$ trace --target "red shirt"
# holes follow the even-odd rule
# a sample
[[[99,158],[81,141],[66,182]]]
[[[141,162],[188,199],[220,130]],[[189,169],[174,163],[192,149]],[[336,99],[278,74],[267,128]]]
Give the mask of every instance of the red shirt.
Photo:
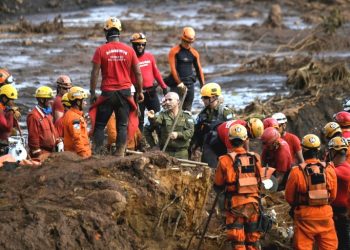
[[[284,136],[281,138],[284,140],[288,143],[290,151],[290,152],[292,159],[292,163],[295,163],[295,165],[298,161],[296,157],[296,153],[299,151],[301,151],[301,143],[299,138],[295,135],[291,133],[287,132],[285,132]]]
[[[52,105],[52,114],[55,115],[55,111],[62,112],[63,114],[64,110],[64,107],[61,100],[62,100],[62,96],[57,95]]]
[[[349,143],[350,137],[350,129],[346,128],[347,129],[342,129],[342,137],[346,138],[348,141]]]
[[[138,64],[138,60],[135,51],[130,47],[123,43],[119,42],[109,42],[97,48],[93,57],[92,62],[100,65],[102,74],[101,91],[112,91],[126,89],[130,89],[132,83],[130,77],[132,66]]]
[[[347,207],[348,193],[348,189],[350,182],[350,165],[348,162],[344,161],[344,162],[336,166],[335,165],[335,170],[337,177],[337,181],[338,185],[337,194],[336,198],[332,204],[332,206],[339,207]]]
[[[289,146],[287,142],[280,138],[278,139],[279,145],[276,149],[270,150],[267,146],[263,146],[262,158],[262,162],[269,165],[271,167],[275,167],[277,172],[283,173],[287,172],[291,167],[292,163],[292,158],[290,154],[290,151]]]
[[[46,115],[41,111],[39,107],[36,106],[27,116],[28,138],[28,145],[32,153],[40,149],[47,150],[45,151],[53,152],[56,144],[56,138],[58,138],[57,132],[55,128],[53,123],[53,119],[51,115]]]
[[[7,142],[8,139],[11,134],[11,132],[13,128],[14,120],[13,116],[13,112],[6,111],[4,106],[1,102],[0,105],[0,140]]]
[[[145,52],[144,54],[139,57],[138,58],[141,71],[143,79],[143,88],[148,88],[153,87],[153,84],[155,80],[155,78],[162,89],[166,88],[167,86],[164,82],[162,77],[156,65],[156,62],[154,57],[151,53]],[[132,83],[136,83],[136,78],[132,71],[131,77]]]
[[[241,125],[246,127],[246,123],[247,124],[244,120],[230,120],[232,121],[227,121],[221,124],[217,127],[217,130],[219,138],[225,145],[225,146],[228,150],[230,153],[233,149],[233,147],[229,139],[229,131],[230,127],[236,124],[241,124]]]

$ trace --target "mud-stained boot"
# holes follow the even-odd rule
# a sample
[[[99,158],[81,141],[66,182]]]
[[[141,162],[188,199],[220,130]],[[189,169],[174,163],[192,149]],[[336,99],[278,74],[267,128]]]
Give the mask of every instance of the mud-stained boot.
[[[116,149],[113,155],[119,157],[123,157],[125,156],[126,144],[125,144],[121,146],[116,146]]]

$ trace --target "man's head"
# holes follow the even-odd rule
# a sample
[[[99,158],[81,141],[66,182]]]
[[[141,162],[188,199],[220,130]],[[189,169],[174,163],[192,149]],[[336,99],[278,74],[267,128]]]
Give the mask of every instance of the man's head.
[[[72,105],[70,106],[81,110],[83,110],[85,103],[84,99],[88,98],[87,97],[87,95],[83,88],[75,86],[70,89],[67,95],[69,102]]]
[[[147,40],[146,41],[146,36],[142,33],[134,33],[131,37],[130,41],[132,44],[133,48],[135,51],[138,57],[143,55],[145,51]]]
[[[320,149],[321,143],[319,137],[313,134],[306,134],[302,139],[301,143],[303,155],[304,159],[318,158],[318,154]]]
[[[239,124],[235,124],[229,128],[229,139],[233,147],[238,147],[242,146],[247,139],[248,138],[247,129],[243,126]]]
[[[260,119],[256,118],[250,118],[247,122],[247,129],[249,138],[255,139],[256,138],[260,138],[262,135],[264,131],[264,127],[263,123]]]
[[[67,111],[71,106],[71,105],[68,98],[68,93],[65,93],[62,97],[61,102],[64,107],[64,110]]]
[[[72,86],[72,82],[69,76],[65,75],[60,75],[57,79],[56,81],[57,85],[57,95],[62,96],[66,93],[68,92],[68,91]]]
[[[47,109],[47,113],[51,113],[50,108],[51,110],[52,101],[54,96],[53,95],[53,91],[50,87],[46,86],[41,86],[36,90],[35,95],[36,98],[39,106],[45,109]]]
[[[18,93],[15,87],[9,84],[6,84],[0,87],[0,101],[3,105],[8,106],[13,106],[14,104],[14,99],[15,101],[18,97]]]
[[[179,103],[180,103],[179,99],[179,95],[177,93],[173,92],[170,92],[166,94],[164,98],[164,104],[163,106],[165,110],[169,110],[169,111],[173,110],[177,108],[179,108]]]
[[[276,119],[278,123],[278,130],[281,134],[282,135],[286,132],[287,124],[287,120],[286,116],[282,113],[278,112],[280,113],[276,113],[272,115],[272,118]]]
[[[329,141],[328,146],[330,159],[333,160],[337,157],[337,161],[340,163],[346,160],[346,156],[349,144],[348,143],[346,139],[342,137],[334,137]]]
[[[11,84],[15,82],[14,81],[13,77],[8,71],[4,69],[0,69],[0,86],[7,84]]]
[[[190,47],[190,46],[195,40],[195,32],[193,28],[191,27],[184,27],[182,32],[181,41],[182,46],[184,46],[186,48]]]
[[[341,128],[346,128],[350,127],[350,113],[345,111],[341,111],[334,115],[334,121],[338,123],[339,124]]]
[[[324,127],[322,131],[322,133],[327,140],[329,140],[334,137],[343,135],[342,134],[342,131],[338,123],[334,122],[328,122]]]
[[[115,17],[111,17],[107,19],[104,26],[104,30],[107,41],[113,40],[115,39],[119,39],[120,31],[121,33],[122,29],[121,23],[119,19]]]
[[[278,143],[278,139],[280,138],[280,134],[277,130],[277,129],[273,127],[269,127],[265,129],[261,137],[261,142],[262,140],[263,145],[270,149],[274,149]]]
[[[266,129],[270,127],[272,127],[276,129],[277,131],[279,127],[278,121],[274,118],[270,117],[267,118],[266,117],[263,121],[264,130],[265,129]]]
[[[201,98],[205,106],[212,109],[217,107],[220,104],[219,97],[221,94],[221,88],[219,84],[215,83],[206,83],[201,89]]]

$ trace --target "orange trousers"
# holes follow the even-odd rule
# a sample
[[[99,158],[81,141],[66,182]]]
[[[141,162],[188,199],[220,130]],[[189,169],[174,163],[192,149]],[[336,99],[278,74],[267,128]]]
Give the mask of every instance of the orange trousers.
[[[338,241],[333,219],[329,218],[330,219],[318,220],[294,220],[294,249],[301,250],[312,250],[314,242],[318,245],[318,250],[336,250],[338,247]]]
[[[259,218],[259,214],[256,207],[251,203],[249,203],[232,209],[239,212],[237,213],[226,212],[226,227],[227,239],[231,242],[233,250],[259,250],[259,241],[261,233],[256,230],[257,223]]]

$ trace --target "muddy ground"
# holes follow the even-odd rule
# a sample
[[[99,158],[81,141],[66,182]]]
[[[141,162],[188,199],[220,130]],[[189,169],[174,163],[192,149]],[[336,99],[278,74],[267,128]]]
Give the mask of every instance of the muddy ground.
[[[284,112],[288,115],[290,129],[300,136],[312,132],[318,134],[325,123],[331,120],[333,114],[341,109],[341,103],[350,96],[348,63],[349,59],[350,3],[344,0],[328,1],[280,1],[281,15],[268,16],[271,6],[271,1],[240,0],[236,1],[183,1],[179,3],[171,1],[160,1],[149,3],[130,1],[125,6],[125,1],[15,1],[3,0],[0,4],[0,45],[1,65],[10,69],[15,77],[20,89],[20,107],[25,115],[34,103],[32,95],[39,84],[54,86],[55,77],[64,72],[72,77],[75,83],[88,88],[91,55],[95,48],[103,42],[102,24],[104,19],[102,13],[121,5],[124,9],[121,18],[124,30],[121,39],[126,43],[132,32],[144,31],[150,39],[149,49],[154,52],[163,76],[168,75],[167,54],[170,47],[178,41],[178,35],[183,25],[199,25],[196,29],[198,36],[195,46],[200,53],[207,79],[222,84],[226,102],[237,110],[237,117],[266,116],[278,111]],[[135,156],[121,160],[111,157],[103,158],[95,157],[84,161],[66,152],[63,156],[55,155],[39,169],[22,168],[11,171],[0,171],[0,247],[6,249],[20,249],[24,248],[49,249],[186,249],[192,235],[193,239],[189,249],[193,249],[198,240],[201,227],[213,200],[208,174],[203,168],[187,169],[165,156],[149,154],[142,158]],[[215,215],[205,239],[204,249],[229,249],[224,241],[222,217]],[[275,234],[267,243],[275,243],[267,249],[285,249],[290,243],[284,233]],[[276,203],[280,210],[286,212],[288,206],[280,200]],[[284,221],[276,232],[291,225]],[[198,99],[194,106],[197,111],[202,107]],[[103,5],[103,9],[84,9]],[[241,99],[247,101],[238,106]],[[136,13],[144,15],[141,20]]]

